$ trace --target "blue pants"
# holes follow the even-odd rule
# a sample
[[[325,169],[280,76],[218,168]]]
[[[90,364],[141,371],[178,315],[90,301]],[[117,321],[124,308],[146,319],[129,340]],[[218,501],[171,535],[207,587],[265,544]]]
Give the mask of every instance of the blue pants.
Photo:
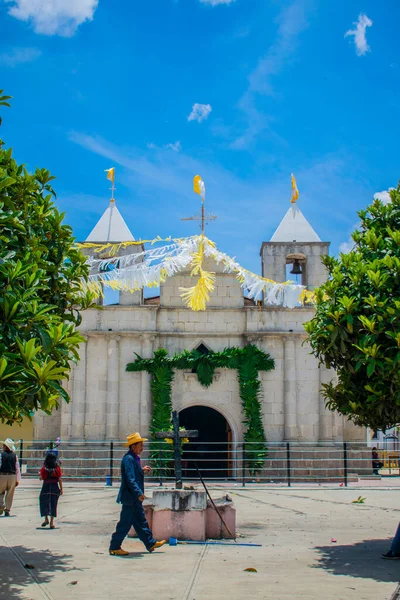
[[[120,548],[132,525],[134,527],[139,539],[143,542],[147,549],[150,549],[156,542],[148,525],[141,502],[137,501],[134,505],[122,505],[122,508],[119,521],[116,527],[116,531],[112,536],[110,546],[110,550],[116,550]]]
[[[390,550],[393,554],[398,555],[400,555],[400,523],[399,525],[394,538],[393,539]]]

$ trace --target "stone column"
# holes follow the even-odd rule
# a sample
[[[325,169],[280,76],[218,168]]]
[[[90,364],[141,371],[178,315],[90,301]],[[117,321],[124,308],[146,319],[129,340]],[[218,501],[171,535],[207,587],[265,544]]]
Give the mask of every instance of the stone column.
[[[107,394],[106,417],[106,440],[114,440],[118,439],[119,421],[119,344],[120,336],[111,336],[108,341],[107,360]]]
[[[64,386],[70,397],[70,401],[71,402],[67,403],[61,399],[61,432],[60,430],[61,439],[65,441],[69,440],[71,436],[72,414],[72,407],[74,378],[74,374],[77,367],[73,364],[71,367],[70,376],[69,380],[65,380]]]
[[[284,349],[284,406],[285,410],[284,421],[284,425],[285,441],[289,442],[298,441],[297,420],[297,401],[296,378],[296,348],[294,339],[290,337],[283,337]]]
[[[333,424],[334,426],[334,413],[325,407],[325,398],[320,390],[319,417],[319,441],[326,444],[332,444],[334,439]],[[334,376],[334,372],[327,369],[322,365],[319,370],[320,378],[320,387],[322,390],[322,385],[330,382]]]
[[[85,428],[86,404],[87,369],[86,370],[87,359],[89,340],[88,336],[84,336],[86,340],[86,343],[81,345],[80,356],[80,361],[76,367],[73,380],[72,399],[72,403],[71,410],[72,414],[71,425],[71,438],[75,441],[84,441],[85,437],[84,432]]]
[[[344,417],[335,411],[333,414],[333,420],[335,432],[335,441],[340,442],[344,440]]]
[[[150,424],[152,403],[150,386],[151,376],[146,371],[142,371],[141,376],[141,388],[139,412],[139,416],[140,432],[142,436],[148,433]],[[142,342],[142,350],[141,354],[142,358],[151,358],[153,355],[153,342],[157,339],[155,335],[145,334],[141,336]]]

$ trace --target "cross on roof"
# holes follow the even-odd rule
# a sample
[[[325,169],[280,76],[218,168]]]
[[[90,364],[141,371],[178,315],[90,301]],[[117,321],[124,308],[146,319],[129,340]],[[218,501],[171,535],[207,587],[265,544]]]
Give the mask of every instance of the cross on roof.
[[[218,218],[214,215],[206,215],[205,213],[204,198],[202,198],[201,209],[201,215],[199,216],[194,216],[186,218],[180,219],[183,221],[201,221],[201,232],[204,236],[206,222],[210,221],[214,221]]]

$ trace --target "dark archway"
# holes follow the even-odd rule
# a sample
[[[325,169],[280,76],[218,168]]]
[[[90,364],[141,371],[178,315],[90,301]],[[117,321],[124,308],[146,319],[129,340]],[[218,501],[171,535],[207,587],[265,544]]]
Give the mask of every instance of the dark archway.
[[[194,406],[182,410],[179,414],[180,425],[188,429],[197,429],[199,433],[198,438],[185,445],[183,449],[183,474],[186,479],[197,479],[197,474],[193,463],[196,463],[204,478],[211,479],[225,479],[232,476],[232,432],[228,423],[224,416],[216,410],[205,406]]]

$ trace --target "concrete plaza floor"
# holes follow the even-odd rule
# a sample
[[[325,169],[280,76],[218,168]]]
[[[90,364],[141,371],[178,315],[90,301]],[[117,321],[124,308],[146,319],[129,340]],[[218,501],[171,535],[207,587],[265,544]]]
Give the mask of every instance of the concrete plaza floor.
[[[400,576],[400,561],[383,561],[379,555],[388,549],[390,540],[400,520],[400,488],[344,489],[337,486],[312,489],[300,486],[291,489],[223,488],[232,495],[237,508],[238,542],[262,544],[262,547],[180,545],[176,547],[165,546],[152,554],[146,553],[140,542],[129,538],[123,546],[132,553],[126,558],[109,557],[108,552],[109,538],[118,519],[119,507],[114,501],[118,489],[64,482],[65,495],[60,499],[56,531],[41,530],[38,506],[39,482],[24,480],[16,492],[12,518],[0,517],[0,598],[6,600],[123,599],[127,598],[173,600],[238,600],[251,598],[260,599],[389,600],[395,592]],[[360,495],[367,497],[364,505],[351,504]],[[217,498],[222,493],[215,484],[211,494]],[[246,568],[255,568],[257,572],[245,572]]]

